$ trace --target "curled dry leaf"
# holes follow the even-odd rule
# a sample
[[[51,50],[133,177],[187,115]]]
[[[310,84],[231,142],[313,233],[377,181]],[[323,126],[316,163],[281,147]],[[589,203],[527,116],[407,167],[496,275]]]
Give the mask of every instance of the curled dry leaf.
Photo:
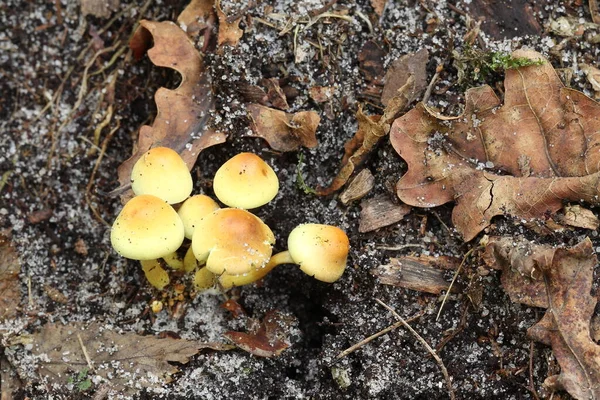
[[[172,148],[180,154],[191,170],[201,150],[213,145],[223,143],[226,135],[205,128],[209,113],[214,104],[209,77],[205,70],[202,58],[184,31],[172,22],[155,22],[142,20],[131,42],[138,46],[135,51],[142,52],[144,41],[140,37],[151,35],[154,40],[154,46],[147,52],[151,60],[157,66],[173,68],[181,74],[181,84],[174,90],[159,88],[155,95],[158,112],[152,126],[144,125],[140,130],[138,142],[133,156],[121,164],[118,170],[119,180],[122,188],[128,187],[132,168],[137,159],[150,148],[160,146]],[[131,194],[122,195],[123,201]]]
[[[289,339],[290,331],[297,321],[293,316],[287,315],[277,310],[273,310],[268,312],[260,323],[250,328],[248,333],[230,331],[225,334],[237,347],[259,357],[270,357],[277,356],[291,345]]]
[[[340,170],[328,187],[322,187],[317,189],[317,194],[323,196],[332,194],[341,188],[349,179],[357,166],[362,164],[384,136],[387,135],[390,129],[390,124],[398,114],[406,108],[414,98],[414,78],[409,76],[406,82],[397,92],[395,96],[391,99],[386,107],[382,116],[377,115],[371,116],[367,116],[363,111],[360,104],[356,114],[358,124],[358,128],[353,138],[346,142],[344,147],[345,151]]]
[[[216,10],[219,23],[218,37],[217,41],[219,46],[224,45],[236,46],[243,35],[244,31],[239,28],[239,24],[242,18],[235,19],[237,20],[230,22],[228,20],[228,15],[222,10],[221,5],[221,0],[216,0]]]
[[[251,121],[252,136],[264,138],[274,150],[284,152],[297,150],[301,146],[312,148],[317,146],[316,132],[320,119],[319,115],[313,111],[304,111],[293,114],[256,104],[249,104],[247,107]]]
[[[48,383],[60,385],[66,384],[68,377],[90,367],[83,348],[94,368],[89,373],[101,377],[103,381],[109,384],[112,393],[133,395],[140,389],[148,387],[161,387],[172,380],[172,375],[180,370],[170,362],[187,363],[190,357],[198,353],[200,349],[207,348],[218,350],[230,349],[232,347],[218,343],[202,343],[197,341],[171,338],[159,338],[152,336],[143,336],[133,333],[119,334],[99,324],[72,323],[68,325],[47,324],[37,333],[32,336],[33,344],[32,354],[39,360],[38,371],[40,378]]]
[[[561,368],[560,374],[546,378],[545,385],[553,390],[567,390],[575,399],[600,399],[600,347],[591,338],[591,320],[597,300],[591,293],[594,268],[597,264],[590,239],[586,239],[573,248],[555,248],[516,241],[512,238],[490,239],[486,247],[485,260],[490,266],[503,270],[502,284],[513,301],[530,305],[548,308],[542,320],[528,330],[528,335],[534,339],[552,347],[553,352]]]
[[[20,303],[21,293],[18,275],[21,268],[18,255],[13,245],[8,237],[0,232],[0,322],[6,319],[12,318],[16,316],[18,307]]]
[[[405,203],[419,207],[434,207],[452,201],[456,202],[452,215],[453,223],[466,241],[470,240],[491,223],[491,218],[497,215],[507,214],[523,219],[543,218],[559,210],[565,201],[585,201],[595,204],[599,202],[598,192],[600,160],[600,105],[580,92],[565,87],[549,63],[506,70],[505,89],[505,101],[503,107],[491,87],[487,86],[471,89],[466,92],[465,112],[457,117],[442,117],[421,104],[395,121],[391,130],[391,141],[398,154],[408,163],[408,170],[396,186],[398,196]],[[513,57],[526,57],[533,60],[543,60],[541,55],[532,51],[519,50],[513,53]]]

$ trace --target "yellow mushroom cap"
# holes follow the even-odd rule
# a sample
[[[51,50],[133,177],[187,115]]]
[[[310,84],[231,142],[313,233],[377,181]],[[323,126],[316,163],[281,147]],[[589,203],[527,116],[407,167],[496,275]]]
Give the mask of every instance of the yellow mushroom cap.
[[[239,275],[263,268],[270,259],[275,238],[270,228],[259,218],[247,211],[240,209],[225,208],[217,210],[202,219],[196,227],[192,239],[192,249],[196,258],[201,262],[206,262],[206,268],[217,275],[225,273],[233,275]]]
[[[131,178],[132,190],[137,195],[148,194],[156,196],[164,200],[170,204],[178,203],[184,200],[191,194],[193,187],[192,178],[187,166],[183,160],[177,152],[167,147],[157,147],[149,150],[139,158],[132,169]]]
[[[295,263],[299,264],[302,271],[318,280],[331,283],[339,279],[342,275],[345,269],[349,250],[349,241],[346,233],[339,228],[334,226],[317,224],[303,224],[295,228],[290,234],[288,238],[288,250]]]
[[[138,260],[147,260],[158,259],[176,251],[182,244],[184,237],[184,230],[183,223],[175,210],[163,200],[155,196],[149,195],[143,195],[135,197],[128,201],[117,217],[111,229],[111,242],[114,249],[121,255],[127,258]]]
[[[218,199],[228,206],[246,209],[250,209],[262,206],[270,201],[277,195],[279,188],[279,181],[273,169],[263,160],[257,155],[250,153],[240,153],[223,164],[216,173],[214,179],[213,184],[214,192]]]
[[[196,226],[202,218],[220,208],[218,204],[211,198],[205,195],[195,195],[188,198],[181,206],[178,211],[178,213],[184,224],[185,237],[191,241],[194,230]]]

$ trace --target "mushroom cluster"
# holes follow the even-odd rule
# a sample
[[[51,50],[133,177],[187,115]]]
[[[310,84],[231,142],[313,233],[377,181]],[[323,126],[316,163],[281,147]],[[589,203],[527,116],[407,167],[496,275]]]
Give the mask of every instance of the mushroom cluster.
[[[210,197],[202,194],[191,196],[193,184],[189,170],[177,152],[164,146],[147,151],[134,165],[131,176],[134,197],[126,203],[113,224],[111,232],[111,242],[115,250],[124,257],[140,261],[148,281],[160,291],[170,284],[170,277],[164,266],[187,273],[194,273],[193,282],[197,290],[205,290],[218,284],[223,289],[249,284],[262,278],[276,266],[282,264],[297,264],[303,272],[321,281],[333,282],[340,278],[344,271],[349,250],[349,242],[345,233],[335,226],[316,224],[303,224],[293,229],[288,238],[288,250],[272,255],[275,237],[272,231],[260,218],[248,211],[266,204],[278,194],[279,181],[273,169],[257,155],[250,153],[240,153],[223,164],[215,174],[213,185],[215,196],[228,207],[222,208]]]

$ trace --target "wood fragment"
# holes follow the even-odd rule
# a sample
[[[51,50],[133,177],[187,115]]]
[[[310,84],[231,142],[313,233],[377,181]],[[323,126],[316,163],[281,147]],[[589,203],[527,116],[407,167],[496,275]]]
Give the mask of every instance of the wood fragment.
[[[374,176],[367,167],[359,172],[342,193],[339,198],[344,205],[348,205],[349,203],[362,198],[369,193],[369,191],[373,188],[375,180]]]
[[[368,232],[387,226],[391,225],[401,220],[410,212],[412,208],[405,204],[395,204],[387,195],[383,194],[372,198],[364,200],[361,203],[362,210],[360,215],[359,232],[363,233]]]
[[[417,257],[403,257],[399,258],[391,258],[389,264],[379,266],[370,272],[379,278],[380,283],[414,290],[434,294],[439,294],[446,290],[448,290],[450,283],[444,279],[443,271],[420,261]],[[457,284],[451,289],[454,293],[461,289]]]

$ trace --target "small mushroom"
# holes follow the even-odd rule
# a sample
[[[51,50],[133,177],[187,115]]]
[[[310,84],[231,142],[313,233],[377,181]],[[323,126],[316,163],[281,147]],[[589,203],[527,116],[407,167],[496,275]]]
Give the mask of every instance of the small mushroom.
[[[184,230],[183,223],[175,210],[163,200],[151,195],[139,195],[128,201],[117,217],[111,229],[111,242],[114,249],[123,257],[138,260],[151,260],[164,257],[176,251],[182,244],[184,237]]]
[[[211,198],[205,195],[195,195],[186,199],[177,212],[178,213],[184,224],[185,237],[191,240],[195,227],[202,218],[207,215],[220,208],[218,204]]]
[[[262,206],[270,201],[277,195],[279,188],[279,181],[273,169],[263,160],[257,155],[250,153],[240,153],[223,164],[216,173],[213,182],[213,187],[215,194],[220,201],[231,207],[246,209],[250,209]]]
[[[218,275],[225,273],[233,275],[239,275],[263,268],[270,259],[275,238],[270,228],[259,218],[247,211],[240,209],[225,208],[217,210],[203,218],[197,225],[192,238],[192,247],[195,257],[201,264],[205,262],[208,270]]]
[[[303,224],[295,228],[288,237],[288,250],[273,255],[264,268],[239,275],[222,274],[218,279],[222,288],[227,289],[232,287],[250,284],[266,276],[272,269],[281,264],[298,264],[301,270],[318,280],[329,283],[334,282],[340,278],[345,270],[349,248],[349,241],[345,232],[335,226],[316,224]]]
[[[193,185],[192,178],[186,164],[177,152],[167,147],[157,147],[149,150],[138,159],[133,168],[131,174],[132,191],[137,195],[148,194],[156,196],[164,200],[170,204],[178,203],[186,199],[192,193]]]
[[[339,279],[342,275],[346,267],[347,258],[349,251],[349,240],[345,232],[339,228],[331,225],[313,224],[302,224],[292,230],[288,238],[288,250],[290,255],[294,262],[299,265],[302,271],[318,280],[331,283]]]

